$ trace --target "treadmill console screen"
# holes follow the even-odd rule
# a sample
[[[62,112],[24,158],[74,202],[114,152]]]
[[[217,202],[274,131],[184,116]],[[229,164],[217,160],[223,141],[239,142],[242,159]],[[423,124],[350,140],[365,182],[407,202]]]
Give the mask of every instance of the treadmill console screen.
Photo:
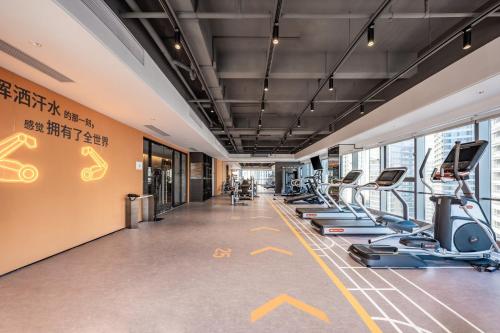
[[[465,143],[460,145],[459,156],[459,172],[470,172],[477,164],[488,144],[488,142],[483,140],[478,140],[480,141]],[[455,151],[454,147],[453,147],[441,166],[441,168],[445,170],[445,172],[453,172],[455,155]]]
[[[358,180],[358,179],[361,175],[361,172],[358,170],[352,170],[354,171],[350,171],[342,180],[342,183],[346,184],[350,184]]]
[[[406,169],[391,169],[387,170],[384,170],[375,181],[379,186],[391,186],[398,182],[406,173]]]

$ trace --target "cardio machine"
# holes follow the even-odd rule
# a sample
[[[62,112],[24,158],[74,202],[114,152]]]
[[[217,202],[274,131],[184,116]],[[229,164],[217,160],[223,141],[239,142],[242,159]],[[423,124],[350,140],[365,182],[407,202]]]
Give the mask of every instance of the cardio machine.
[[[371,240],[369,244],[354,244],[349,247],[349,255],[358,262],[368,267],[426,267],[428,259],[450,259],[467,261],[474,265],[488,269],[500,267],[500,251],[495,234],[482,208],[467,184],[470,174],[477,165],[489,142],[482,140],[477,141],[463,144],[457,142],[444,161],[439,170],[435,169],[431,176],[431,181],[435,183],[442,183],[457,182],[457,187],[453,195],[435,195],[432,188],[423,178],[422,167],[420,174],[424,185],[430,189],[432,194],[431,199],[435,206],[435,211],[432,224],[423,227],[409,234],[395,234]],[[374,244],[382,240],[394,238],[399,237],[399,246]],[[433,235],[429,234],[433,228]],[[429,154],[430,149],[426,157],[425,162]]]
[[[343,178],[330,184],[328,184],[325,190],[325,195],[328,199],[327,204],[329,207],[299,207],[295,209],[298,216],[305,219],[309,219],[313,218],[318,219],[351,219],[357,216],[364,217],[366,218],[366,215],[361,208],[351,206],[347,201],[343,199],[342,194],[344,190],[349,188],[354,189],[358,186],[358,182],[364,172],[361,170],[352,170]],[[340,206],[329,193],[332,187],[338,188],[338,194],[339,202],[343,203],[344,208]],[[332,205],[328,205],[329,202]]]
[[[314,176],[305,177],[305,183],[307,192],[303,194],[284,198],[284,202],[287,204],[300,203],[321,204],[327,202],[320,188],[322,176],[322,170],[316,170]]]
[[[356,203],[363,211],[365,215],[361,215],[353,211],[352,218],[336,219],[313,219],[310,225],[322,235],[352,235],[359,234],[382,235],[388,234],[394,232],[387,225],[385,217],[375,218],[371,212],[365,207],[361,199],[361,191],[366,190],[385,191],[393,193],[397,198],[401,198],[397,190],[403,181],[407,172],[407,168],[403,167],[397,168],[387,168],[382,171],[375,181],[364,185],[358,186],[354,189],[354,199]],[[408,223],[407,210],[407,205],[405,218],[395,223],[399,224],[404,224]]]

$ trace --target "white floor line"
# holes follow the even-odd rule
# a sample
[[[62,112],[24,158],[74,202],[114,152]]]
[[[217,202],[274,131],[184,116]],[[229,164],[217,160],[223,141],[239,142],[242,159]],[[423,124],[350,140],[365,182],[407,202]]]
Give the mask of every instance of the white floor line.
[[[349,290],[356,291],[362,291],[360,290],[369,291],[396,291],[396,289],[392,288],[348,288]]]
[[[398,333],[402,333],[402,331],[395,323],[390,321],[391,318],[387,315],[385,311],[380,307],[378,303],[374,301],[372,297],[368,295],[366,291],[361,290],[361,292],[368,301],[377,309],[380,314],[390,322],[393,327]],[[289,214],[281,206],[280,210],[288,217],[290,221],[295,227],[298,232],[303,233],[302,228],[295,220],[294,218],[290,219]],[[356,287],[362,289],[356,281],[348,274],[346,272],[341,270],[341,271],[352,284]],[[333,259],[324,251],[326,250],[321,250],[333,265],[337,265]],[[315,243],[311,238],[310,235],[303,235],[308,238],[310,242]]]
[[[439,304],[455,315],[460,318],[468,324],[473,328],[479,332],[484,333],[484,331],[482,330],[466,318],[450,307],[419,286],[399,273],[391,269],[388,270],[390,270],[401,278],[417,289],[422,292],[427,296],[432,299]]]
[[[442,306],[456,316],[462,320],[474,329],[479,332],[484,333],[481,329],[474,324],[462,315],[435,297],[424,289],[405,277],[394,269],[389,268],[388,270],[407,282],[421,292]],[[343,237],[339,236],[340,239],[349,244],[352,244],[348,240]],[[373,270],[369,270],[378,276],[380,275]]]
[[[420,332],[425,333],[433,333],[430,331],[425,329],[418,326],[407,325],[409,324],[407,323],[391,319],[388,320],[387,318],[376,317],[372,317],[373,320],[380,321],[389,321],[397,323],[401,325],[407,326],[412,328]]]
[[[429,318],[433,321],[445,331],[451,333],[451,331],[443,324],[434,317],[428,312],[415,302],[403,292],[397,288],[388,281],[375,272],[372,272],[381,280],[392,288],[393,288],[411,304],[412,304]],[[391,301],[385,297],[382,293],[377,293],[397,312],[413,327],[418,327],[414,322]],[[354,273],[372,287],[374,286],[370,283],[368,279],[364,277],[355,270],[353,270]],[[348,265],[348,263],[334,251],[330,250],[337,258],[343,262]],[[305,223],[299,219],[294,220],[303,226],[305,226]],[[323,242],[319,237],[315,236],[319,242]],[[345,251],[347,252],[347,250],[341,247]]]

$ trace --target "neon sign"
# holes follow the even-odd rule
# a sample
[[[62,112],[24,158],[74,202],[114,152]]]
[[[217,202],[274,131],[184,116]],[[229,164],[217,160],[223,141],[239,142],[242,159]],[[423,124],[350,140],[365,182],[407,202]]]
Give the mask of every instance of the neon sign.
[[[102,179],[105,175],[108,169],[108,164],[91,146],[86,146],[81,148],[81,154],[84,156],[89,156],[93,159],[96,164],[90,167],[87,167],[81,170],[81,179],[86,182],[96,181],[97,180]]]
[[[18,161],[6,158],[20,147],[25,146],[29,149],[33,149],[37,147],[37,143],[36,138],[22,133],[17,133],[0,141],[0,182],[13,183],[31,183],[36,181],[38,177],[38,170],[35,166],[28,164],[24,164]]]

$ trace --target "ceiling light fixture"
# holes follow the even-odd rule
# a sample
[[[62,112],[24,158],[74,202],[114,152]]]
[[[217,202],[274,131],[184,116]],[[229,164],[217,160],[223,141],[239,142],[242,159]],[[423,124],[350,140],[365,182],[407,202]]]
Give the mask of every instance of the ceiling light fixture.
[[[174,47],[176,50],[180,50],[181,48],[181,34],[179,29],[177,28],[175,28],[174,33]]]
[[[264,112],[265,110],[265,103],[263,102],[261,102],[261,112]]]
[[[302,127],[301,126],[301,120],[302,119],[298,118],[297,125],[298,128]]]
[[[269,89],[269,83],[268,78],[265,78],[264,83],[264,91],[266,91],[266,93]]]
[[[289,133],[290,137],[291,136],[293,135],[292,128],[290,128]]]
[[[463,50],[465,50],[471,48],[472,44],[472,26],[471,28],[470,26],[463,30]]]
[[[375,26],[373,22],[369,25],[367,32],[367,37],[368,41],[367,46],[370,47],[374,46],[375,44],[375,32],[374,28]]]
[[[42,47],[42,44],[36,41],[30,41],[31,44],[36,47]]]
[[[360,115],[364,115],[365,114],[365,110],[364,103],[361,103],[360,106]]]
[[[273,44],[276,45],[279,43],[279,27],[278,22],[275,22],[273,27],[272,40]]]
[[[258,125],[259,128],[262,127],[262,122],[261,118],[259,118]]]
[[[334,84],[333,77],[332,75],[329,79],[329,91],[333,91],[334,89]]]
[[[314,101],[313,100],[310,104],[310,111],[313,112],[315,111],[314,105]]]

